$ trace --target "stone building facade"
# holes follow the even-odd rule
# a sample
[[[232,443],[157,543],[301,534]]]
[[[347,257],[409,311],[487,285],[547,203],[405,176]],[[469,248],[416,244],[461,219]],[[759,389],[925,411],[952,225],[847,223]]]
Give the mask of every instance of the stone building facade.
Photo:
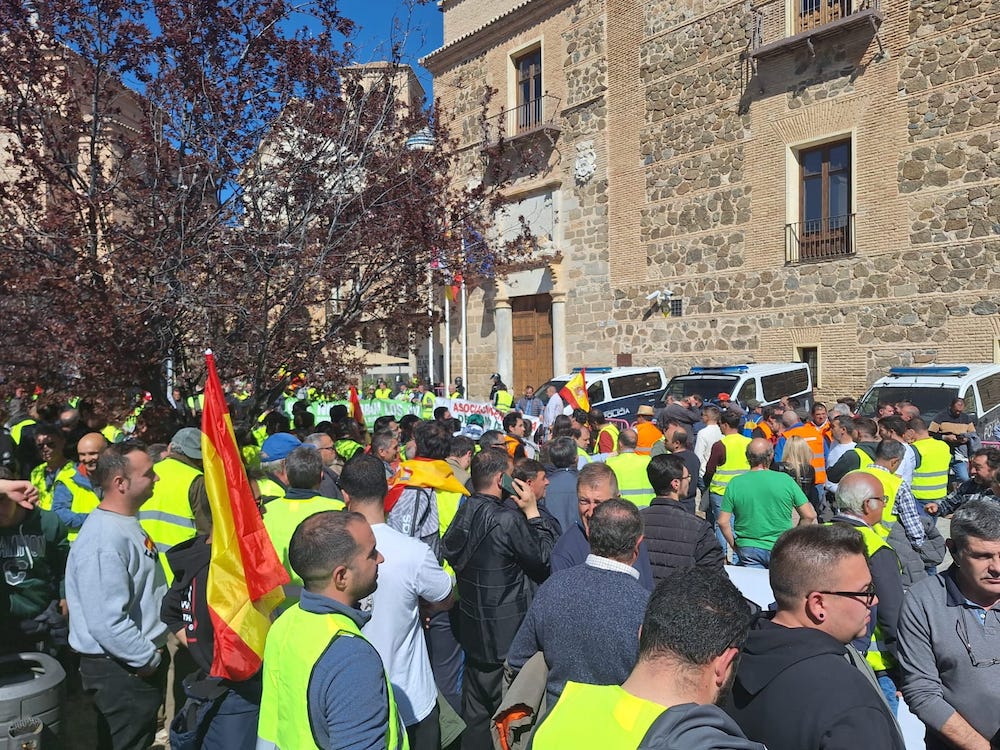
[[[441,0],[445,43],[423,61],[435,76],[435,91],[461,134],[464,164],[470,178],[487,171],[491,122],[505,124],[504,160],[525,162],[508,191],[540,239],[536,266],[471,291],[468,308],[469,384],[472,396],[484,394],[489,373],[498,370],[515,390],[578,366],[627,364],[664,366],[669,375],[699,364],[805,360],[815,363],[818,396],[858,395],[891,364],[1000,361],[1000,62],[1000,0]],[[490,114],[507,110],[483,127],[479,111],[487,88],[495,89]],[[452,351],[453,372],[460,356],[455,332]]]

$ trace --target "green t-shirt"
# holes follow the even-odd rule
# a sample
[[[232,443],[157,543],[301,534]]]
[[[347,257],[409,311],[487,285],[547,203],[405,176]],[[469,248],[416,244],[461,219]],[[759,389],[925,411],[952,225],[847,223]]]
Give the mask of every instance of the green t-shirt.
[[[732,514],[737,547],[752,547],[771,550],[779,536],[785,531],[792,527],[792,510],[803,505],[809,501],[798,485],[788,474],[770,470],[757,470],[736,476],[730,481],[723,499],[721,509]]]

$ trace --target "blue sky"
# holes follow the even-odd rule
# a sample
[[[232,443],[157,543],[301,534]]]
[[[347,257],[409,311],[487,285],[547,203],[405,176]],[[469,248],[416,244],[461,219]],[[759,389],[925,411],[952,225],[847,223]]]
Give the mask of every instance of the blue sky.
[[[396,27],[409,25],[403,60],[413,66],[430,100],[432,95],[432,83],[430,74],[418,65],[418,58],[441,46],[443,35],[443,18],[434,0],[414,7],[411,14],[407,3],[399,0],[340,0],[339,6],[343,15],[354,21],[361,27],[354,41],[357,48],[357,62],[365,62],[389,58],[392,38],[401,38],[401,33]]]

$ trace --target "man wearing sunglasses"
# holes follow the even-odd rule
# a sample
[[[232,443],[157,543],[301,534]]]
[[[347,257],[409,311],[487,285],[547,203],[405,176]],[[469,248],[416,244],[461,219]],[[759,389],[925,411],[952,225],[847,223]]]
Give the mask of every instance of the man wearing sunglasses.
[[[850,643],[867,633],[871,617],[870,608],[878,602],[861,535],[845,524],[799,526],[784,533],[773,547],[768,577],[778,607],[772,618],[761,620],[749,637],[726,710],[750,739],[765,744],[769,750],[818,750],[822,748],[878,748],[882,750],[904,750],[904,741],[870,667]]]
[[[975,499],[962,506],[953,516],[948,546],[955,562],[948,570],[914,584],[905,599],[899,623],[899,659],[902,672],[902,692],[911,711],[926,724],[926,746],[927,750],[961,749],[989,750],[991,738],[1000,737],[1000,620],[1000,503]]]

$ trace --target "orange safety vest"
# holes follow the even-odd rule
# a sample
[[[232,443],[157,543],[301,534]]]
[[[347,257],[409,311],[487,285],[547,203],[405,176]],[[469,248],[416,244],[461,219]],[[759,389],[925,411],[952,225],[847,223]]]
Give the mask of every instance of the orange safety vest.
[[[823,485],[826,481],[825,444],[822,430],[811,423],[805,423],[785,430],[783,434],[786,439],[795,436],[801,437],[806,440],[812,452],[811,464],[815,471],[815,485]]]
[[[663,434],[655,425],[650,422],[644,422],[642,423],[637,423],[634,428],[637,434],[637,445],[634,452],[641,455],[650,455],[651,448],[655,443],[663,438]]]

